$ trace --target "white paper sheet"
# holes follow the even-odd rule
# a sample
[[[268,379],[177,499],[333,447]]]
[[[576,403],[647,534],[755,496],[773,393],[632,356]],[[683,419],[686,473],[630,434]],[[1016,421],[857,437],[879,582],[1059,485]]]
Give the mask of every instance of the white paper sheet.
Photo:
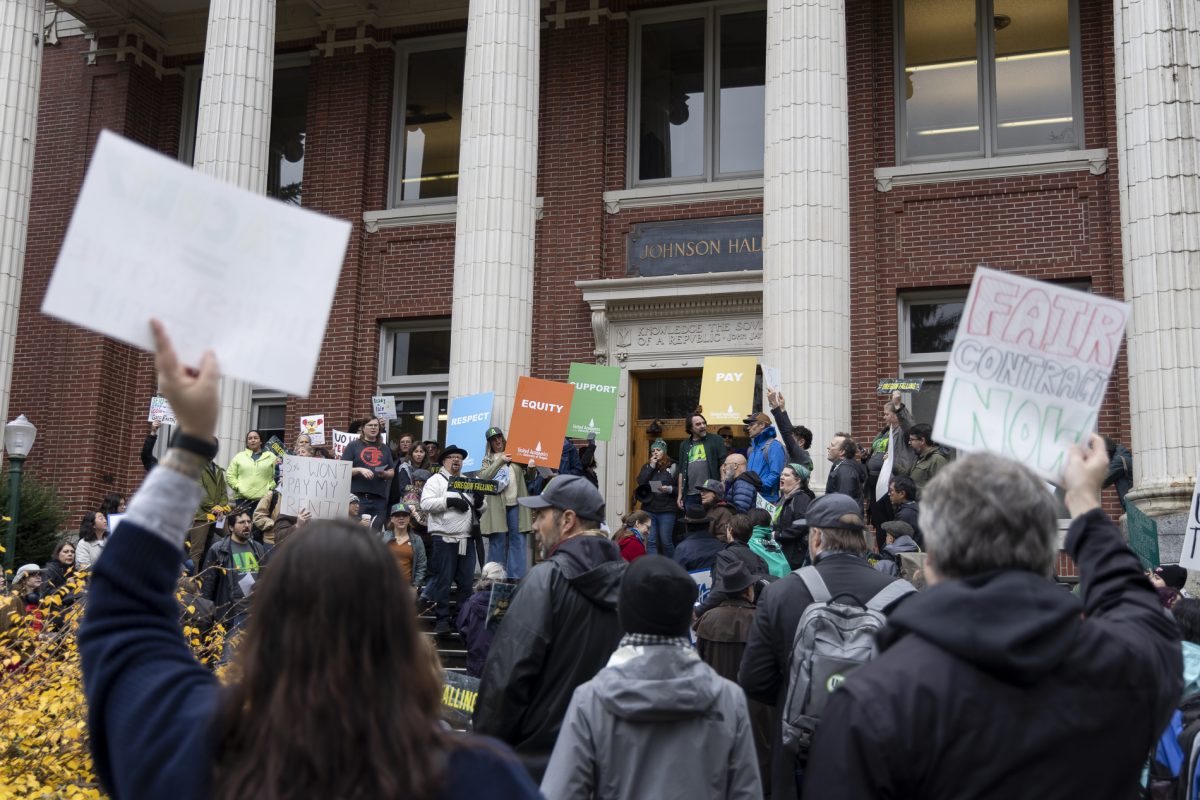
[[[327,217],[225,184],[105,130],[95,150],[42,307],[42,312],[151,351],[150,318],[162,320],[183,362],[195,366],[206,348],[215,350],[223,374],[303,397],[309,393],[351,227],[349,223]],[[304,313],[265,313],[262,302],[276,292],[294,292],[304,297]]]

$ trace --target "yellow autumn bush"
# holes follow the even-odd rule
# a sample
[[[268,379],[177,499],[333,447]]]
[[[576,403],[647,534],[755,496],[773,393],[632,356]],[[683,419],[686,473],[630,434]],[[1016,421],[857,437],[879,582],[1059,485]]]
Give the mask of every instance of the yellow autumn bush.
[[[69,800],[105,797],[97,778],[88,747],[87,716],[76,636],[85,604],[69,600],[83,590],[83,580],[77,577],[55,593],[43,599],[36,610],[27,612],[15,594],[0,598],[0,799],[65,798]],[[225,631],[218,625],[202,639],[200,631],[184,623],[184,632],[200,662],[214,667],[222,651]]]

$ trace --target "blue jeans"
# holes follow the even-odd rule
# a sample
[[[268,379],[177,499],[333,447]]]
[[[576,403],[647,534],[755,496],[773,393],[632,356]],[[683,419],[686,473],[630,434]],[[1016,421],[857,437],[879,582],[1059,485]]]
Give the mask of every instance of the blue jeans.
[[[661,542],[663,555],[669,558],[673,558],[674,548],[673,535],[676,518],[675,512],[651,513],[651,529],[646,545],[648,554],[655,554],[657,550],[656,541]]]
[[[507,506],[506,511],[507,532],[489,534],[487,556],[489,561],[496,562],[504,566],[509,579],[522,579],[526,573],[526,534],[519,532],[519,506]]]
[[[427,590],[429,599],[436,603],[435,615],[438,622],[452,620],[449,606],[451,582],[456,584],[455,598],[461,608],[471,594],[475,568],[475,546],[470,540],[466,540],[465,555],[458,555],[458,541],[452,540],[448,543],[434,532],[432,539],[432,553],[433,575]]]

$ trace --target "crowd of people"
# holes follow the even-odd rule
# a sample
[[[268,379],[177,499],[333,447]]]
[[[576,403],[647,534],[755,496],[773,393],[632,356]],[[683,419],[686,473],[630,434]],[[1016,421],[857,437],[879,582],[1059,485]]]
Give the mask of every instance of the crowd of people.
[[[1200,718],[1200,602],[1186,598],[1187,570],[1168,564],[1146,574],[1099,503],[1103,486],[1116,484],[1123,503],[1129,456],[1098,437],[1070,452],[1060,495],[1073,519],[1063,547],[1080,569],[1076,589],[1055,583],[1059,502],[1025,466],[986,453],[952,458],[894,394],[868,447],[839,432],[827,445],[828,475],[822,494],[813,491],[812,431],[790,420],[782,393],[769,392],[769,412],[746,417],[742,452],[729,428],[711,434],[701,411],[687,419],[687,437],[673,449],[658,437],[637,476],[636,504],[613,533],[594,470],[594,441],[579,449],[566,440],[558,471],[538,470],[513,461],[502,429],[489,428],[477,478],[493,482],[490,494],[456,488],[467,450],[403,436],[384,442],[384,420],[367,419],[341,457],[351,462],[353,493],[342,521],[283,514],[275,453],[252,431],[226,470],[214,464],[218,372],[210,355],[197,374],[182,368],[157,327],[159,381],[180,420],[162,460],[143,449],[148,476],[130,503],[114,495],[55,548],[50,564],[21,566],[9,591],[30,625],[52,626],[40,600],[82,575],[88,584],[69,599],[87,605],[79,637],[96,771],[113,796],[176,797],[680,798],[1130,796],[1153,790],[1197,793],[1192,721]],[[416,618],[431,611],[437,636],[461,635],[478,692],[470,733],[453,732],[440,720],[441,672]],[[234,678],[227,687],[193,658],[180,631],[180,590],[188,610],[225,625]],[[506,609],[497,626],[490,619],[496,586],[505,586]],[[289,453],[331,457],[302,436]]]

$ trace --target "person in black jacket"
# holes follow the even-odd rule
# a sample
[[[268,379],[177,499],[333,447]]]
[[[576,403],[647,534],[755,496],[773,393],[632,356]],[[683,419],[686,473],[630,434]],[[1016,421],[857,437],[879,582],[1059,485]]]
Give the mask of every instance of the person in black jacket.
[[[775,540],[780,546],[792,569],[798,568],[803,564],[807,551],[807,529],[803,523],[808,507],[815,497],[808,484],[809,471],[800,464],[792,463],[783,469],[780,482],[781,488],[780,512],[773,526]]]
[[[724,548],[723,541],[715,537],[709,519],[703,509],[689,506],[686,510],[684,523],[686,531],[685,539],[676,547],[673,560],[690,572],[711,569],[719,552]]]
[[[812,431],[804,426],[793,426],[789,416],[785,409],[785,399],[780,391],[768,391],[768,401],[773,419],[788,453],[789,460],[799,463],[808,468],[811,473],[814,467],[809,451],[812,443]]]
[[[889,488],[889,498],[894,511],[894,519],[908,524],[913,529],[912,538],[916,544],[923,547],[924,541],[919,524],[919,504],[916,498],[917,489],[914,481],[909,476],[896,476],[891,480]],[[882,539],[884,535],[881,529],[877,529],[877,538],[880,542],[880,550],[883,545]]]
[[[738,675],[738,682],[745,690],[748,698],[772,706],[772,800],[790,800],[797,796],[796,779],[798,766],[792,754],[783,748],[781,716],[787,689],[795,634],[801,618],[813,599],[804,582],[795,572],[765,587],[761,595]],[[882,589],[897,579],[875,570],[865,558],[868,547],[863,525],[861,505],[845,496],[834,493],[818,498],[806,509],[809,528],[808,549],[816,568],[833,596],[863,605]],[[854,795],[832,790],[827,794],[812,794],[811,797],[876,797],[876,794]],[[886,610],[890,612],[901,604],[899,600]],[[914,744],[911,740],[901,752],[907,752]]]
[[[677,514],[677,491],[675,466],[667,453],[668,446],[663,439],[656,439],[651,446],[649,461],[640,470],[637,477],[636,497],[642,504],[642,509],[651,515],[651,529],[646,545],[647,554],[661,553],[669,558],[673,556],[675,546],[673,537]]]
[[[627,566],[618,549],[598,528],[606,513],[602,495],[585,477],[556,476],[540,495],[519,498],[518,502],[534,510],[532,527],[546,559],[532,568],[521,582],[496,632],[483,671],[473,719],[473,731],[495,737],[513,746],[532,776],[540,782],[574,690],[604,667],[622,636],[617,610],[620,581]]]
[[[698,618],[727,600],[737,597],[718,588],[717,576],[734,568],[735,564],[741,564],[748,574],[752,576],[755,582],[776,580],[770,575],[768,566],[764,560],[750,548],[748,543],[753,533],[753,523],[747,514],[738,514],[733,517],[725,542],[724,548],[717,553],[712,569],[713,588],[700,602],[695,614]]]
[[[899,606],[879,638],[880,656],[860,669],[832,696],[817,731],[804,787],[805,796],[958,798],[1137,797],[1142,764],[1181,696],[1181,650],[1175,625],[1162,610],[1138,560],[1100,504],[1100,491],[1109,463],[1102,439],[1093,433],[1087,449],[1072,446],[1063,477],[1066,504],[1073,517],[1064,547],[1080,570],[1083,603],[1050,580],[1057,556],[1056,505],[1041,479],[1021,464],[990,454],[969,455],[942,470],[923,491],[928,589]]]
[[[827,448],[827,456],[832,465],[827,478],[825,494],[841,493],[855,499],[861,507],[863,500],[863,491],[867,476],[866,467],[857,460],[858,446],[847,433],[840,432],[835,434]]]

